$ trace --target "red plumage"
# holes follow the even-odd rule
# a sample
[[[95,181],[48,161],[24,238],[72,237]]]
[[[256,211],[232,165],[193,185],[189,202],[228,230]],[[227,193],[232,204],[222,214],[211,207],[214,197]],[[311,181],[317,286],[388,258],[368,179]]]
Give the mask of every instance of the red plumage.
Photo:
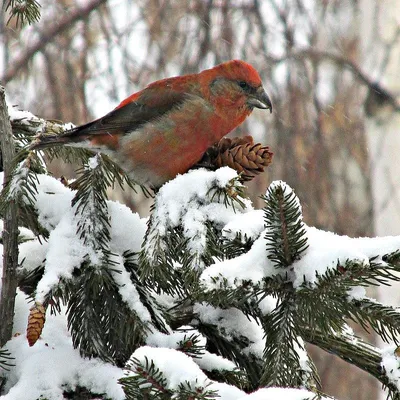
[[[60,144],[87,148],[107,154],[137,182],[154,186],[159,186],[180,173],[184,173],[198,161],[207,149],[243,122],[255,107],[272,110],[272,105],[262,86],[260,76],[252,66],[242,61],[232,60],[196,74],[163,79],[150,84],[144,89],[126,98],[112,111],[103,117],[84,125],[77,127],[58,136],[40,135],[32,147],[37,149]]]

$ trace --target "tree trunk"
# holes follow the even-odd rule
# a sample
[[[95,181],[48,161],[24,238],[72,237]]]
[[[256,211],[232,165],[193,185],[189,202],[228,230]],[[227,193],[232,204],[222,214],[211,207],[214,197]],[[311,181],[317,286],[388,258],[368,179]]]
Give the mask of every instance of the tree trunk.
[[[2,282],[0,300],[0,349],[11,338],[12,332],[15,300],[17,285],[18,243],[18,232],[17,209],[16,203],[10,200],[4,213],[4,225],[2,237],[3,243],[3,265]],[[0,86],[0,143],[2,154],[4,174],[4,186],[12,178],[12,167],[15,154],[14,143],[12,133],[5,97],[4,88]]]

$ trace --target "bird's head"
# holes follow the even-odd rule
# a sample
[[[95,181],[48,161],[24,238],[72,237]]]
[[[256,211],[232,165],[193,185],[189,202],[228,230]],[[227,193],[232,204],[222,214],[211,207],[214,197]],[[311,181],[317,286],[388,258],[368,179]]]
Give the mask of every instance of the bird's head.
[[[218,65],[213,68],[200,73],[200,79],[208,80],[208,94],[211,101],[226,106],[230,106],[245,107],[250,113],[254,108],[269,109],[272,113],[272,103],[263,87],[261,79],[257,71],[249,64],[240,60],[232,60]]]

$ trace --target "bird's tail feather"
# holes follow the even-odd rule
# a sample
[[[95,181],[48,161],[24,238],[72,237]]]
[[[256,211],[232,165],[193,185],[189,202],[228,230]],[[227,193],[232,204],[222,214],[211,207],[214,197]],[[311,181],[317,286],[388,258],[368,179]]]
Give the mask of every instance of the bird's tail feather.
[[[51,147],[55,146],[66,145],[71,145],[77,147],[86,147],[85,144],[89,137],[90,132],[90,128],[93,122],[68,130],[60,134],[41,134],[32,142],[30,146],[30,150],[40,150]],[[82,146],[79,145],[80,142]]]

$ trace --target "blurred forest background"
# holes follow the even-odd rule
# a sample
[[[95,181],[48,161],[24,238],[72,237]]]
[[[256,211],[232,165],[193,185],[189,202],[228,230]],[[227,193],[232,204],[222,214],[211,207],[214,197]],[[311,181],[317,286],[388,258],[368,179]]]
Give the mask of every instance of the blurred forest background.
[[[252,134],[256,140],[271,147],[274,154],[273,164],[250,184],[250,192],[256,208],[263,206],[258,197],[272,180],[281,179],[292,185],[302,202],[305,222],[309,225],[351,236],[400,234],[400,186],[397,173],[400,169],[400,2],[395,0],[86,0],[40,0],[42,17],[37,24],[18,28],[2,8],[0,81],[6,88],[9,102],[44,118],[82,124],[105,114],[131,93],[160,78],[199,71],[229,59],[240,58],[252,64],[259,72],[274,105],[273,116],[256,110],[248,121],[231,135]],[[315,357],[326,392],[340,399],[373,400],[380,398],[379,389],[373,379],[329,355],[315,351]],[[139,194],[121,192],[111,194],[142,214],[148,213],[149,202]],[[56,174],[71,177],[76,166],[57,163],[49,168]],[[372,295],[399,306],[398,289]]]

